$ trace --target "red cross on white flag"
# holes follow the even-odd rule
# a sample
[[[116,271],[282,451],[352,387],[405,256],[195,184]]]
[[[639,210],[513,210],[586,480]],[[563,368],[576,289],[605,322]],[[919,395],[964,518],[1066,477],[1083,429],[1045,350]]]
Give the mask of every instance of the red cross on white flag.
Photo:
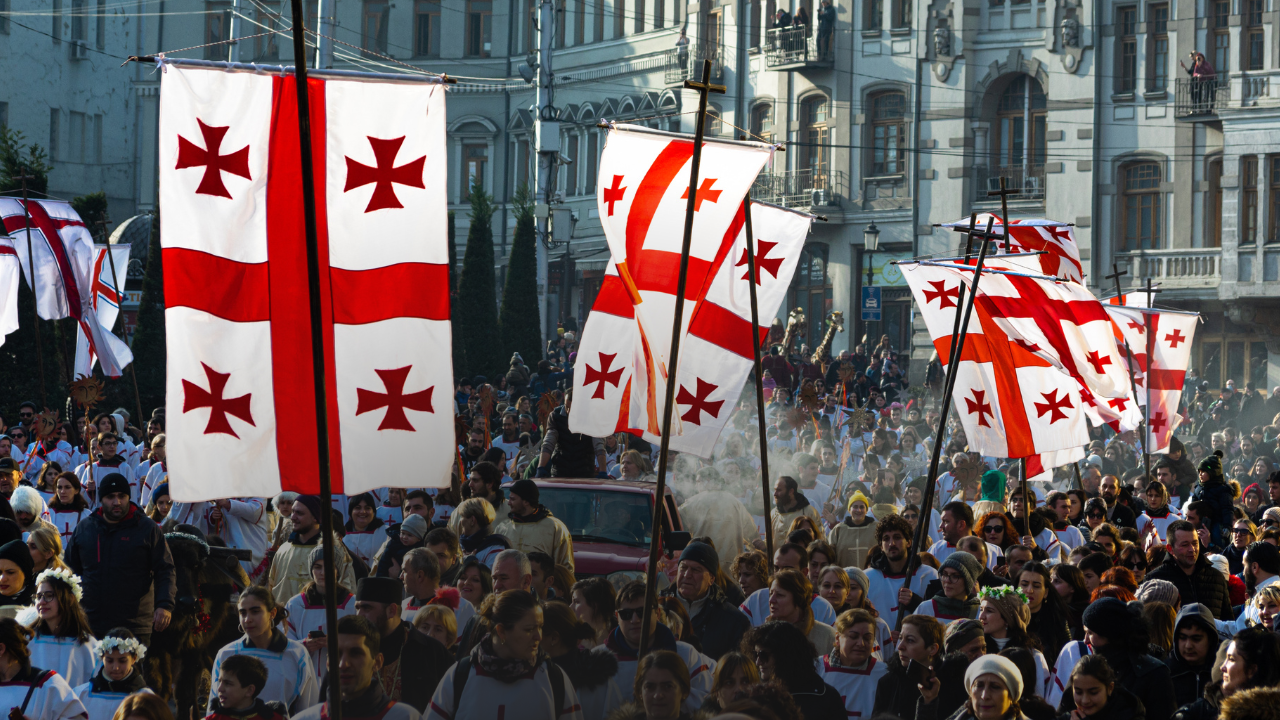
[[[1190,364],[1191,346],[1199,319],[1198,314],[1173,311],[1155,311],[1144,307],[1107,304],[1106,309],[1113,321],[1114,332],[1128,341],[1131,351],[1138,406],[1147,408],[1148,442],[1149,452],[1165,453],[1173,432],[1184,418],[1178,414],[1186,372]],[[1130,293],[1128,297],[1144,297],[1137,293]]]
[[[3,345],[6,336],[18,328],[18,307],[17,296],[21,273],[18,256],[12,239],[5,235],[0,235],[0,345]]]
[[[168,458],[175,501],[195,501],[238,496],[266,496],[284,490],[315,494],[319,488],[312,343],[294,78],[173,65],[162,74],[160,135],[162,244],[164,256],[168,353]],[[452,391],[447,268],[444,86],[418,82],[397,83],[311,77],[309,81],[322,309],[333,493],[353,494],[386,485],[388,477],[402,478],[404,486],[447,486],[453,451],[453,420],[447,400]]]
[[[1008,227],[1008,238],[996,239],[994,250],[999,253],[1015,254],[1037,252],[1041,254],[1028,259],[1043,274],[1079,283],[1083,283],[1083,268],[1073,226],[1043,218],[1026,218],[1012,220]],[[1004,235],[1005,227],[1000,216],[990,213],[979,213],[974,227],[985,228],[989,218],[992,223],[991,232]],[[961,232],[967,232],[970,226],[970,218],[963,219],[941,225]]]
[[[94,308],[100,326],[109,332],[117,320],[124,295],[124,286],[131,249],[129,245],[109,245],[116,272],[113,276],[111,261],[107,256],[108,246],[100,245],[94,248],[94,258],[91,268],[91,287],[90,300]],[[82,325],[78,329],[74,372],[77,377],[91,375],[94,366],[98,364],[99,359]],[[121,373],[117,372],[113,376],[118,377]]]

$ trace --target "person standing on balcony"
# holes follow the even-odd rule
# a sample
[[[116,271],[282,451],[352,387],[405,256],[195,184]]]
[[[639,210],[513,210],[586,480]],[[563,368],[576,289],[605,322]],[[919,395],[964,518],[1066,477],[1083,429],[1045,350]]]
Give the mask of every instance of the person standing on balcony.
[[[678,61],[679,65],[682,69],[686,69],[688,65],[689,55],[689,49],[690,41],[686,33],[686,27],[681,28],[680,34],[675,44],[676,45]]]
[[[792,19],[791,14],[782,8],[778,8],[775,17],[774,29],[784,29],[790,27],[792,23]]]
[[[831,40],[836,19],[836,11],[831,0],[822,0],[818,15],[818,49],[819,59],[825,60],[829,57]]]
[[[1196,113],[1204,113],[1213,111],[1214,93],[1214,83],[1216,83],[1216,72],[1203,53],[1194,51],[1189,54],[1194,64],[1189,68],[1180,60],[1179,65],[1191,76],[1191,98]]]

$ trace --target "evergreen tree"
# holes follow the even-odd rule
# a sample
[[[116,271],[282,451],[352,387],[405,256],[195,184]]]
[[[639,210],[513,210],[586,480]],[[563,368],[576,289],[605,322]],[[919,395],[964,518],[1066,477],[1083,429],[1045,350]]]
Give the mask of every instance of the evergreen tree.
[[[164,406],[166,386],[166,338],[164,320],[164,291],[162,257],[160,245],[159,218],[158,213],[152,216],[152,227],[141,299],[138,314],[138,325],[133,337],[134,371],[137,377],[138,390],[144,412]],[[122,378],[120,384],[131,392],[132,379]],[[138,427],[145,427],[146,418],[141,418],[133,424]],[[132,400],[122,403],[129,409],[134,406]]]
[[[448,273],[449,292],[451,313],[451,337],[453,372],[455,377],[460,377],[466,374],[466,361],[460,333],[457,312],[459,298],[457,290],[457,259],[456,236],[456,219],[454,211],[449,211],[447,223],[448,259],[449,264]]]
[[[537,289],[537,241],[534,221],[532,197],[526,185],[520,185],[513,199],[515,208],[516,224],[511,250],[508,260],[500,317],[502,342],[505,356],[508,360],[513,353],[519,353],[531,371],[542,357],[542,346]]]
[[[23,190],[23,182],[17,178],[29,176],[26,185],[28,192],[34,196],[43,195],[47,190],[48,182],[47,174],[53,168],[48,163],[47,153],[38,144],[23,144],[24,137],[22,133],[12,130],[5,126],[0,126],[0,194]]]
[[[491,223],[494,207],[491,198],[477,179],[472,185],[470,199],[471,206],[470,225],[458,291],[458,306],[454,318],[464,352],[466,374],[482,374],[492,379],[497,372],[505,372],[498,330],[494,268],[494,249]]]
[[[99,192],[73,198],[70,203],[79,216],[98,243],[106,244],[108,237],[105,224],[109,221],[107,206],[107,200],[105,192]]]

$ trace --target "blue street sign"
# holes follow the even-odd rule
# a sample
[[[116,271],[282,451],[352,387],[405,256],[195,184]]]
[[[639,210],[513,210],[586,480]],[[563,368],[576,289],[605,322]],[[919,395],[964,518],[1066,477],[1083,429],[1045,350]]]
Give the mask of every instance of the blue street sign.
[[[862,289],[861,318],[864,321],[881,321],[881,288],[874,286],[868,287],[864,286]]]

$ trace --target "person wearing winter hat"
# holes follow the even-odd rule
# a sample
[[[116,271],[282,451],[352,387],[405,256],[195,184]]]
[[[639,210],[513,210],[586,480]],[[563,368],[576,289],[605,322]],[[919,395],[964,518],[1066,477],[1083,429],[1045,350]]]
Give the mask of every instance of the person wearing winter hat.
[[[708,656],[717,658],[737,647],[742,637],[751,628],[751,620],[737,606],[726,598],[725,591],[716,580],[720,573],[719,555],[713,546],[704,542],[689,542],[680,554],[677,567],[676,582],[662,592],[662,596],[675,596],[690,618],[690,630]]]
[[[964,687],[968,697],[961,709],[950,717],[954,720],[1027,720],[1017,704],[1023,690],[1023,681],[1021,672],[1013,661],[998,655],[984,655],[971,662],[964,674]],[[926,703],[930,700],[928,687],[923,693]],[[941,683],[933,679],[934,687]],[[932,694],[937,696],[937,689]]]
[[[290,518],[293,530],[287,541],[280,546],[273,557],[268,575],[268,582],[278,604],[283,605],[302,591],[303,587],[312,582],[313,575],[310,557],[313,550],[322,545],[321,519],[324,509],[317,495],[299,495],[293,502]],[[350,588],[355,586],[356,580],[349,555],[342,541],[334,542],[335,564],[335,575],[342,586]]]
[[[318,544],[308,555],[312,581],[302,588],[301,592],[289,600],[285,605],[287,619],[284,629],[288,638],[299,642],[308,650],[318,679],[327,673],[327,641],[324,631],[326,621],[325,596],[324,547]],[[355,599],[351,589],[339,583],[335,595],[337,602],[337,614],[339,618],[355,613]]]
[[[876,543],[876,520],[867,514],[872,502],[859,490],[855,490],[847,503],[849,515],[830,531],[827,539],[836,551],[836,558],[831,559],[839,565],[862,567],[870,550]]]
[[[572,571],[574,567],[572,541],[567,527],[551,514],[550,510],[539,504],[540,494],[538,486],[532,479],[516,480],[509,489],[509,504],[511,511],[506,519],[501,520],[494,529],[494,533],[504,536],[510,541],[511,547],[526,554],[537,551],[545,553],[554,559],[557,565],[562,565]]]
[[[954,620],[946,626],[944,643],[945,653],[949,655],[956,653],[960,653],[966,656],[970,662],[986,654],[988,650],[987,641],[982,623],[976,620],[966,620]]]
[[[1048,665],[1042,653],[1039,639],[1028,634],[1026,629],[1031,617],[1027,596],[1022,590],[1008,586],[982,588],[978,594],[981,604],[979,618],[989,645],[993,645],[1001,651],[1009,647],[1020,647],[1031,651],[1036,665],[1036,684],[1033,689],[1036,695],[1044,696],[1050,679]]]
[[[0,606],[15,606],[20,607],[32,604],[35,583],[34,564],[26,544],[20,540],[13,540],[0,547]]]
[[[1005,498],[1006,474],[995,470],[988,470],[981,477],[981,494],[980,501],[994,502],[1003,505]]]
[[[1234,495],[1233,489],[1226,483],[1223,471],[1222,460],[1223,454],[1221,450],[1216,450],[1201,462],[1198,468],[1199,480],[1191,496],[1192,501],[1203,501],[1209,504],[1210,512],[1201,514],[1200,522],[1208,526],[1210,534],[1210,545],[1217,548],[1226,547],[1230,540],[1229,534],[1234,517],[1233,511]]]
[[[1129,605],[1115,598],[1105,597],[1092,602],[1084,612],[1085,643],[1070,643],[1059,657],[1054,673],[1057,678],[1069,677],[1077,661],[1091,649],[1093,653],[1104,656],[1116,674],[1118,684],[1134,693],[1147,710],[1147,718],[1170,718],[1176,709],[1174,702],[1175,693],[1168,666],[1148,654],[1149,650],[1146,626],[1141,617],[1140,604],[1136,602]],[[1069,694],[1063,694],[1059,711],[1069,711],[1075,709],[1073,697]],[[1067,652],[1072,648],[1077,648],[1076,652]]]
[[[1181,607],[1181,598],[1177,588],[1174,584],[1168,581],[1159,579],[1153,579],[1142,582],[1135,594],[1136,599],[1144,604],[1155,602],[1162,602],[1168,604],[1176,610]]]
[[[938,571],[938,575],[942,593],[922,602],[915,610],[916,614],[933,616],[944,622],[959,619],[977,619],[980,607],[980,603],[976,596],[978,588],[977,577],[982,573],[983,567],[980,561],[968,552],[956,551],[943,561]]]

